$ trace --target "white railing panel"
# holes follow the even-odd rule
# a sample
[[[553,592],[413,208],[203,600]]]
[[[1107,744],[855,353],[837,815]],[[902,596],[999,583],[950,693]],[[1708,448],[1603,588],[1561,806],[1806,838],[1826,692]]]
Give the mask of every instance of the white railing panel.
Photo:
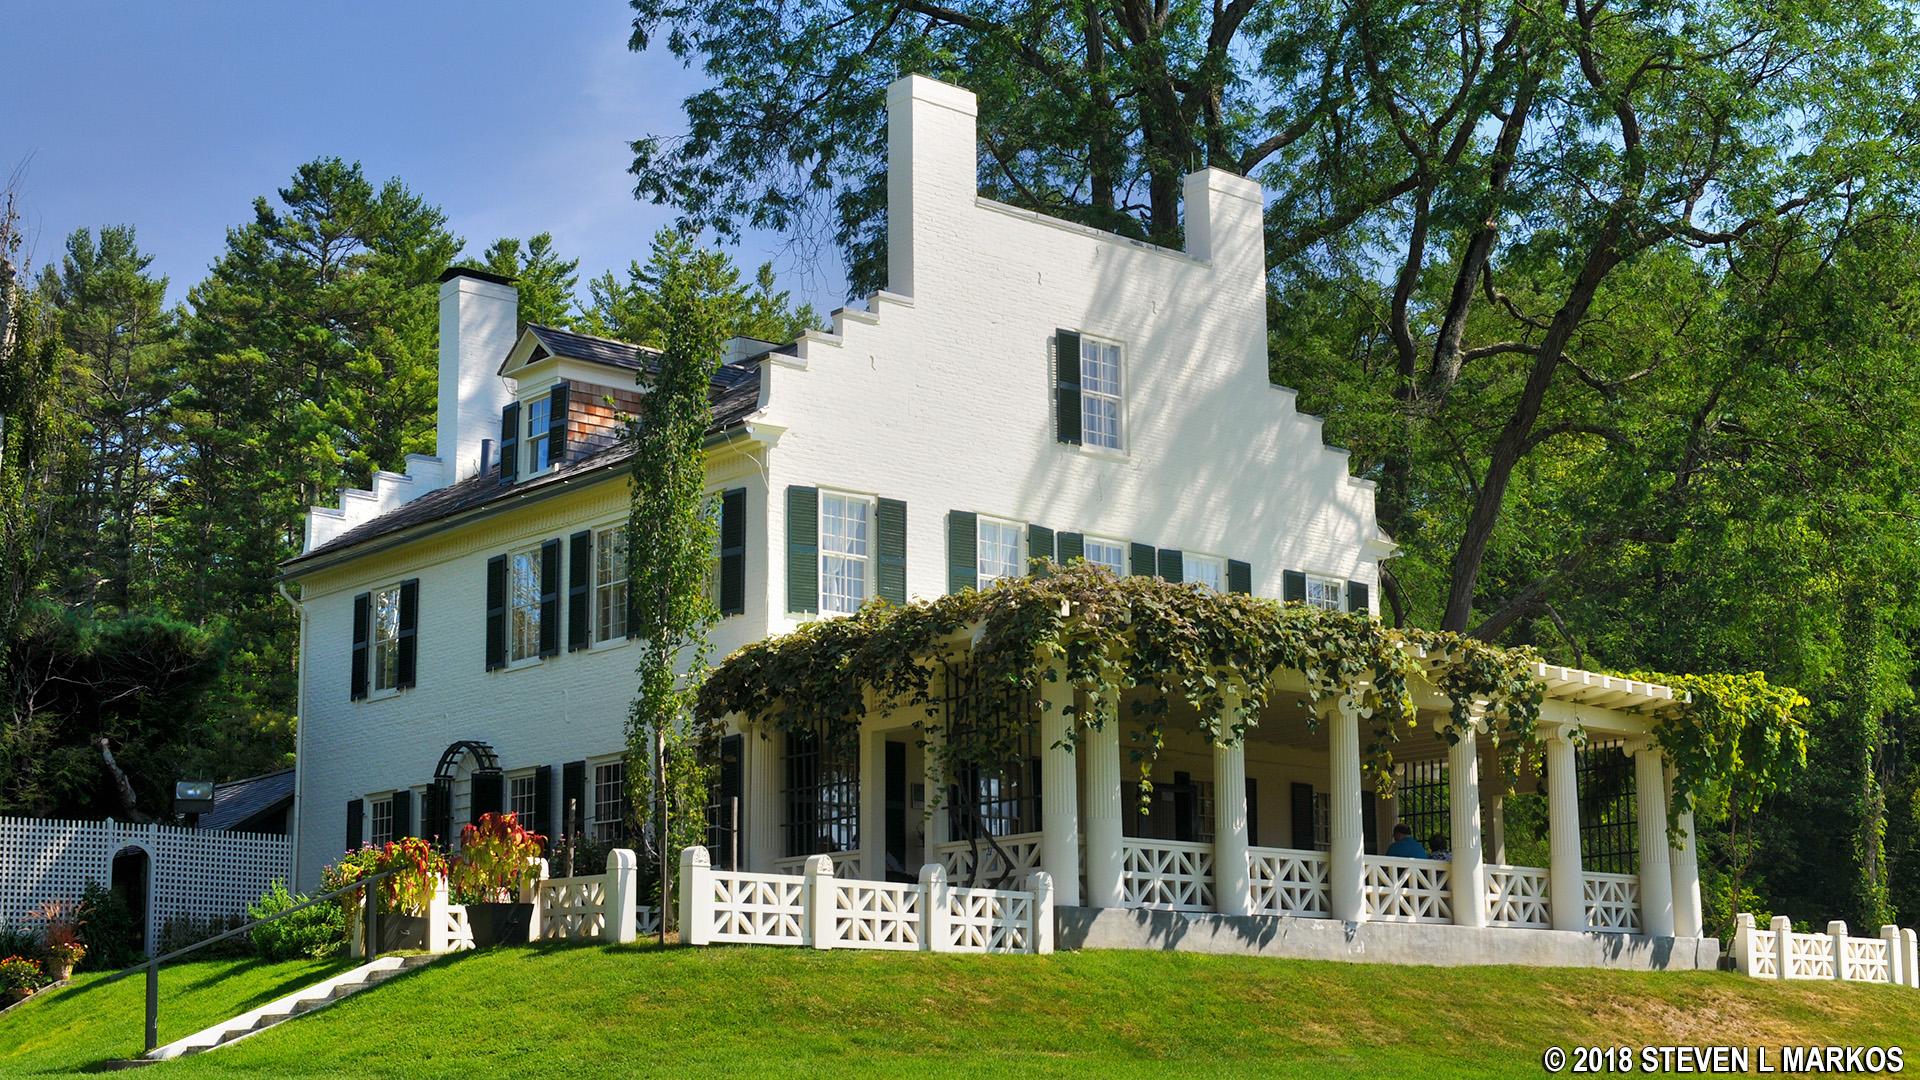
[[[1634,875],[1589,872],[1584,875],[1584,894],[1589,929],[1597,932],[1634,934],[1640,931],[1639,879]]]
[[[1750,930],[1750,945],[1748,974],[1757,977],[1776,978],[1779,974],[1778,936],[1772,930]]]
[[[1368,919],[1395,922],[1449,923],[1453,921],[1452,911],[1450,863],[1443,860],[1366,856],[1364,862],[1363,889]]]
[[[536,935],[543,940],[580,940],[600,938],[606,936],[607,914],[607,879],[604,874],[585,877],[545,879],[538,881],[540,922]]]
[[[1492,926],[1528,928],[1547,928],[1551,926],[1549,902],[1549,875],[1546,869],[1488,863],[1486,867],[1488,914],[1488,924]]]
[[[1850,937],[1845,940],[1845,976],[1849,981],[1891,982],[1891,959],[1887,942],[1883,940]]]
[[[1787,974],[1788,979],[1833,979],[1835,975],[1835,959],[1832,936],[1827,934],[1789,932],[1785,935]]]
[[[710,873],[712,906],[710,940],[728,942],[786,944],[802,944],[806,938],[806,878],[794,875],[715,871]]]
[[[984,865],[980,875],[974,875],[975,844],[969,840],[951,841],[936,846],[935,853],[951,881],[962,883],[970,882],[1022,881],[1028,873],[1039,868],[1040,834],[1036,832],[997,837],[996,841],[1012,860],[1013,866],[1008,868],[990,843],[983,838],[977,843],[978,857]]]
[[[835,946],[918,951],[922,946],[923,926],[921,906],[921,885],[881,882],[835,882],[832,886]]]
[[[982,888],[951,887],[946,890],[948,899],[946,917],[947,949],[959,952],[1034,952],[1034,898],[1033,893]]]
[[[1124,906],[1179,911],[1212,911],[1214,907],[1214,870],[1212,845],[1166,840],[1126,839],[1122,845],[1123,858],[1122,879]]]
[[[1248,854],[1252,894],[1251,914],[1314,917],[1328,917],[1330,913],[1329,892],[1329,862],[1327,853],[1301,850],[1251,847]]]

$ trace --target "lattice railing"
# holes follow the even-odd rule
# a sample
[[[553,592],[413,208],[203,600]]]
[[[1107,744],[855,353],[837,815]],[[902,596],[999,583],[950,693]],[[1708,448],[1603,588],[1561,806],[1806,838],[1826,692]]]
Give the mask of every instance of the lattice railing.
[[[946,949],[959,952],[1036,952],[1034,929],[1036,900],[1032,892],[966,887],[950,887],[945,890],[947,898],[944,932]]]
[[[1912,930],[1884,924],[1877,938],[1851,937],[1843,920],[1829,923],[1826,933],[1794,933],[1789,918],[1777,915],[1766,929],[1759,928],[1752,914],[1740,913],[1736,918],[1733,953],[1735,968],[1754,978],[1821,979],[1884,983],[1920,988],[1920,941]]]
[[[1330,911],[1329,896],[1329,862],[1327,853],[1286,849],[1249,847],[1249,865],[1252,895],[1251,914],[1327,917]]]
[[[1639,880],[1633,875],[1589,872],[1584,875],[1584,893],[1588,928],[1593,931],[1611,933],[1638,933],[1640,929]]]
[[[1879,982],[1889,982],[1892,965],[1888,942],[1877,939],[1848,937],[1843,939],[1844,978],[1854,981]]]
[[[1779,974],[1778,936],[1770,930],[1750,930],[1750,939],[1744,957],[1737,951],[1736,961],[1747,974],[1755,977],[1776,978]]]
[[[1453,922],[1450,864],[1442,860],[1365,856],[1364,861],[1363,890],[1368,918],[1380,921],[1447,923]]]
[[[1836,974],[1833,938],[1826,934],[1788,932],[1784,936],[1786,948],[1787,979],[1834,979]]]
[[[1545,928],[1551,926],[1549,900],[1549,875],[1545,869],[1490,863],[1486,865],[1488,924],[1492,926],[1528,928]]]
[[[546,879],[538,882],[540,919],[537,935],[541,940],[579,940],[600,938],[606,936],[608,879],[602,874],[589,877]]]
[[[920,950],[923,932],[921,903],[923,891],[920,886],[885,882],[837,882],[832,886],[834,946],[904,950]]]
[[[446,951],[454,952],[475,949],[475,940],[467,909],[464,905],[448,905],[445,910],[446,923],[444,928]]]
[[[1214,880],[1213,849],[1210,844],[1160,840],[1128,839],[1122,842],[1123,861],[1122,882],[1124,906],[1181,911],[1211,911],[1214,907]]]
[[[960,882],[976,881],[985,882],[1004,880],[1017,882],[1039,867],[1041,834],[1034,832],[997,837],[996,841],[1012,860],[1011,874],[1007,873],[1002,860],[991,844],[983,838],[977,844],[979,858],[984,864],[983,873],[975,876],[973,869],[975,844],[969,841],[949,841],[936,846],[935,853],[951,881]]]
[[[797,875],[738,872],[714,872],[708,876],[710,924],[705,930],[706,941],[779,944],[803,944],[811,935],[806,906],[806,879]],[[700,917],[699,908],[688,905],[688,918]]]

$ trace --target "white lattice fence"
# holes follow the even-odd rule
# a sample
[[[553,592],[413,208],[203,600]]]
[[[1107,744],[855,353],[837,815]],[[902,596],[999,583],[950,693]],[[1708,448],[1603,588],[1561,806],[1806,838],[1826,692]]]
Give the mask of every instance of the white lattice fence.
[[[951,841],[937,845],[935,853],[951,881],[994,881],[1001,880],[1018,881],[1039,867],[1040,833],[1026,833],[994,838],[1012,861],[1010,873],[991,843],[983,838],[977,843],[979,856],[985,871],[977,876],[973,872],[975,843],[968,841]]]
[[[286,836],[223,832],[157,825],[131,825],[114,822],[0,818],[0,925],[17,926],[29,922],[32,911],[51,901],[76,901],[88,883],[110,886],[114,854],[132,845],[147,852],[150,874],[148,940],[153,941],[163,920],[180,916],[225,917],[243,913],[276,879],[288,879],[292,844]]]
[[[835,881],[831,886],[833,908],[834,946],[917,951],[922,948],[923,921],[921,903],[924,890],[918,885],[865,881]]]
[[[1888,942],[1879,939],[1857,938],[1841,938],[1841,958],[1845,966],[1841,977],[1850,981],[1889,982],[1892,963]]]
[[[1590,872],[1584,875],[1584,895],[1589,929],[1597,932],[1638,934],[1640,927],[1639,896],[1639,880],[1633,875]]]
[[[1214,907],[1214,870],[1212,845],[1175,841],[1127,839],[1122,844],[1123,861],[1122,876],[1124,905],[1129,907],[1202,912],[1212,911]]]
[[[1737,916],[1733,947],[1735,968],[1752,977],[1773,979],[1834,980],[1886,983],[1920,988],[1920,953],[1913,930],[1883,925],[1877,938],[1850,937],[1843,921],[1830,922],[1825,933],[1795,933],[1787,916],[1776,916],[1768,929],[1759,929],[1751,913]]]
[[[944,890],[947,896],[943,951],[968,952],[1021,952],[1052,951],[1036,947],[1036,911],[1039,906],[1033,892],[966,887],[952,887]]]
[[[1326,853],[1285,849],[1253,847],[1249,849],[1249,864],[1252,893],[1251,914],[1325,917],[1329,915],[1329,862]]]
[[[652,913],[654,930],[658,928],[658,911],[639,904],[636,885],[637,857],[630,849],[616,849],[609,853],[607,869],[603,874],[560,879],[546,878],[547,861],[538,861],[538,877],[521,897],[534,901],[533,936],[536,940],[603,940],[623,943],[635,940]]]
[[[1545,928],[1550,926],[1549,889],[1549,875],[1545,869],[1497,864],[1486,864],[1488,898],[1488,925],[1504,927]]]
[[[799,945],[807,942],[812,934],[804,899],[808,887],[804,876],[737,872],[713,872],[704,879],[710,902],[709,906],[690,901],[685,905],[688,937],[707,941]],[[682,871],[682,890],[700,888],[701,880]]]
[[[1836,974],[1833,941],[1830,935],[1811,933],[1797,933],[1789,930],[1782,933],[1785,946],[1786,979],[1834,979]]]
[[[1364,860],[1363,889],[1368,917],[1380,921],[1448,923],[1453,922],[1452,911],[1450,863],[1439,860],[1368,856]]]

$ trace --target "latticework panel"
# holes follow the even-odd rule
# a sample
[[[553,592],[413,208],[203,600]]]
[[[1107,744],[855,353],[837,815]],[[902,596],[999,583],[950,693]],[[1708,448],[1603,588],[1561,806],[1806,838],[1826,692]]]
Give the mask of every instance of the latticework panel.
[[[1551,925],[1549,903],[1549,874],[1543,869],[1489,863],[1486,867],[1489,925],[1506,927],[1545,928]]]
[[[1249,849],[1250,876],[1252,889],[1252,914],[1326,917],[1329,913],[1329,863],[1326,853],[1256,847]]]
[[[1368,918],[1381,921],[1452,923],[1450,863],[1438,860],[1367,856],[1364,861],[1363,888]]]
[[[1123,897],[1125,906],[1183,911],[1212,911],[1214,906],[1214,882],[1213,853],[1211,845],[1183,842],[1129,839],[1123,842]]]

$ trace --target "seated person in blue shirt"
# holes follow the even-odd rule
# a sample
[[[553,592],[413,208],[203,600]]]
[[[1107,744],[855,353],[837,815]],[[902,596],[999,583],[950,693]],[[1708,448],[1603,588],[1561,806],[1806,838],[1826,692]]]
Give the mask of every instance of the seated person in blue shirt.
[[[1429,858],[1429,852],[1423,844],[1412,836],[1410,827],[1403,822],[1395,825],[1393,829],[1393,841],[1385,853],[1389,857],[1422,859]]]

